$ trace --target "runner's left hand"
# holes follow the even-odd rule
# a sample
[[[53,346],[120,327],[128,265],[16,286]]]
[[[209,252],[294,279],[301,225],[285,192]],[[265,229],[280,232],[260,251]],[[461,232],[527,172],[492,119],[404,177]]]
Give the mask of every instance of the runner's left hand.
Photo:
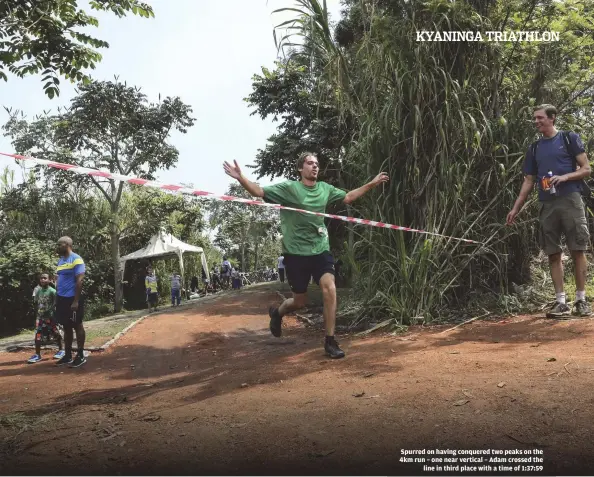
[[[76,300],[72,302],[71,306],[71,310],[74,311],[78,310],[79,305],[78,300],[77,302]]]
[[[568,179],[567,175],[556,176],[556,175],[551,177],[550,182],[555,185],[557,185],[561,183],[566,182]]]

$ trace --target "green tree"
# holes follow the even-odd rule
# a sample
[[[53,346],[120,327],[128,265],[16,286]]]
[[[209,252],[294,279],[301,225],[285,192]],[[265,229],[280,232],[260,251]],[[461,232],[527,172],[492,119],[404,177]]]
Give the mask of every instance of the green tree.
[[[266,176],[273,177],[300,178],[295,166],[297,157],[304,152],[315,152],[318,156],[322,173],[329,183],[338,183],[339,159],[341,147],[347,139],[349,131],[348,125],[339,121],[337,108],[333,103],[323,100],[322,90],[328,84],[312,81],[312,76],[319,72],[312,69],[305,55],[296,55],[287,60],[276,63],[276,69],[271,71],[263,67],[262,74],[253,76],[253,90],[245,100],[254,110],[251,114],[258,115],[263,119],[270,119],[279,123],[276,134],[270,137],[265,148],[258,150],[255,161],[255,167],[259,178]]]
[[[9,0],[0,2],[0,79],[8,80],[6,70],[20,77],[41,73],[45,92],[51,98],[59,94],[59,76],[74,81],[89,81],[88,77],[84,70],[93,69],[102,58],[97,49],[110,47],[108,43],[80,31],[80,29],[91,26],[99,27],[98,20],[79,7],[79,0]],[[99,11],[110,11],[120,18],[130,12],[147,18],[154,17],[153,9],[147,4],[134,0],[91,0],[87,2],[91,9]]]
[[[17,113],[12,114],[4,129],[19,153],[60,162],[98,169],[106,169],[111,172],[127,175],[131,174],[147,180],[154,180],[157,170],[171,168],[178,160],[178,150],[167,142],[171,132],[175,129],[183,133],[194,124],[191,108],[176,97],[168,97],[158,103],[149,103],[145,95],[138,89],[119,82],[94,82],[87,85],[81,85],[79,93],[72,101],[70,108],[56,115],[43,115],[30,122]],[[115,310],[120,311],[122,303],[121,275],[119,269],[121,224],[119,214],[125,183],[99,177],[74,175],[63,171],[48,170],[48,186],[58,189],[68,189],[73,182],[88,187],[94,186],[106,200],[110,210],[109,233],[115,288]]]
[[[321,103],[334,112],[346,135],[338,134],[342,147],[331,149],[344,188],[351,189],[379,170],[387,170],[392,179],[389,185],[366,196],[357,205],[360,215],[378,220],[481,241],[484,245],[476,247],[422,235],[357,227],[354,245],[347,249],[360,278],[357,285],[370,310],[404,320],[421,315],[430,320],[446,308],[468,302],[470,292],[477,289],[507,292],[509,281],[527,281],[535,231],[533,220],[509,229],[502,225],[518,191],[523,155],[536,133],[530,124],[531,106],[546,101],[561,107],[560,128],[570,128],[585,135],[592,131],[594,70],[593,43],[594,5],[581,1],[516,0],[512,1],[381,0],[371,3],[359,0],[346,0],[341,20],[332,32],[324,1],[298,0],[299,8],[291,10],[295,21],[284,25],[303,40],[298,48],[290,38],[280,39],[279,48],[287,50],[287,63],[303,68],[303,57],[308,59],[309,82],[293,79],[285,65],[256,79],[250,100],[260,114],[283,114],[280,128],[260,157],[257,173],[288,176],[282,148],[309,141],[309,130],[295,127],[300,117],[312,117],[311,123],[327,121]],[[561,41],[551,43],[511,42],[416,42],[417,30],[448,31],[553,30],[561,33]],[[318,142],[336,137],[334,129]],[[277,166],[273,161],[275,153],[281,159]],[[266,161],[265,151],[274,151]]]
[[[259,206],[251,206],[239,203],[223,201],[212,201],[210,208],[210,223],[213,228],[218,227],[215,243],[228,254],[237,248],[242,271],[246,271],[250,249],[253,249],[253,257],[254,269],[259,266],[260,253],[262,245],[279,234],[279,218],[278,211],[271,208]],[[225,194],[237,197],[250,198],[249,194],[238,183],[232,183]]]
[[[90,316],[95,317],[113,310],[114,292],[114,267],[111,259],[110,234],[109,226],[111,214],[109,203],[97,189],[74,183],[64,188],[46,188],[32,176],[24,183],[9,187],[0,195],[0,257],[16,257],[21,247],[29,261],[16,263],[12,258],[2,266],[4,279],[0,279],[0,309],[11,310],[10,320],[0,323],[0,327],[7,331],[31,326],[32,299],[31,292],[35,284],[37,271],[42,268],[54,273],[56,261],[55,239],[65,234],[74,238],[76,251],[84,257],[87,267],[84,289]],[[205,223],[202,214],[202,199],[171,194],[148,188],[135,187],[123,189],[119,218],[121,250],[125,254],[144,247],[153,234],[163,228],[185,241],[203,247],[208,257],[213,248],[204,232]],[[142,289],[139,295],[134,289],[138,282],[143,289],[142,264],[127,267],[126,309],[145,306]],[[188,273],[200,273],[200,260],[187,256]],[[39,253],[48,258],[43,264],[37,257]],[[33,246],[30,237],[35,237]]]
[[[42,272],[51,272],[55,267],[55,263],[52,244],[32,238],[26,238],[21,240],[8,243],[0,255],[0,302],[0,333],[20,327],[32,328],[34,324],[34,311],[31,306],[32,298],[32,290],[38,279],[38,274]]]

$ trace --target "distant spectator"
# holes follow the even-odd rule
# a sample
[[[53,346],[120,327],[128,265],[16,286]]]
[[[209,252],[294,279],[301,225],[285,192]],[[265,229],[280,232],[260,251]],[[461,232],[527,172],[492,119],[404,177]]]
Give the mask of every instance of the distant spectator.
[[[285,275],[284,256],[282,255],[278,257],[278,263],[277,267],[278,269],[279,279],[281,283],[284,283],[285,279]]]
[[[171,277],[171,296],[172,306],[179,306],[181,302],[181,276],[175,270]]]
[[[225,256],[222,263],[221,270],[221,277],[223,285],[227,288],[228,288],[231,275],[232,268],[233,268],[226,256]]]
[[[208,279],[206,271],[202,267],[201,273],[202,281],[204,289],[205,294],[208,294],[210,287],[210,280]]]
[[[211,276],[211,283],[213,292],[217,292],[221,285],[221,281],[219,271],[219,267],[215,266],[212,271]]]
[[[192,293],[196,293],[198,290],[198,277],[196,276],[192,276],[190,286],[190,290]]]
[[[156,312],[157,311],[158,303],[158,286],[156,277],[153,269],[150,266],[147,270],[147,275],[145,278],[145,286],[148,306],[149,308],[149,314],[151,311],[152,306]]]
[[[232,288],[235,289],[239,290],[241,286],[241,280],[239,272],[237,269],[233,268],[231,273],[232,283]]]

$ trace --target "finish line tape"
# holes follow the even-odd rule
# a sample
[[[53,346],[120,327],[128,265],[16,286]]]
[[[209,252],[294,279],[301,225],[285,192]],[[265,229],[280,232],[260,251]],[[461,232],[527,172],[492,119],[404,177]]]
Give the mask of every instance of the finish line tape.
[[[131,184],[165,190],[178,193],[219,200],[243,203],[250,205],[263,206],[281,210],[287,210],[339,220],[375,227],[385,228],[435,236],[480,245],[482,243],[467,239],[454,237],[436,233],[365,219],[316,212],[273,204],[257,200],[253,200],[224,195],[219,195],[209,192],[182,186],[157,182],[96,169],[92,169],[70,164],[51,161],[25,156],[0,152],[0,154],[18,160],[31,162],[48,167],[64,170],[78,174],[121,181]]]

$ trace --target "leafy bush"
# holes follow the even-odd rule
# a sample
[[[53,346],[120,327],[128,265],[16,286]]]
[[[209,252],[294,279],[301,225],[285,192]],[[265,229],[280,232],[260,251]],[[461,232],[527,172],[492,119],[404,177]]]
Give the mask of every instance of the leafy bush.
[[[35,239],[22,239],[17,242],[9,243],[4,249],[0,257],[0,333],[31,327],[35,320],[35,312],[33,304],[32,292],[38,282],[40,272],[54,273],[56,262],[56,256],[53,250],[55,246],[52,242],[46,242]]]

